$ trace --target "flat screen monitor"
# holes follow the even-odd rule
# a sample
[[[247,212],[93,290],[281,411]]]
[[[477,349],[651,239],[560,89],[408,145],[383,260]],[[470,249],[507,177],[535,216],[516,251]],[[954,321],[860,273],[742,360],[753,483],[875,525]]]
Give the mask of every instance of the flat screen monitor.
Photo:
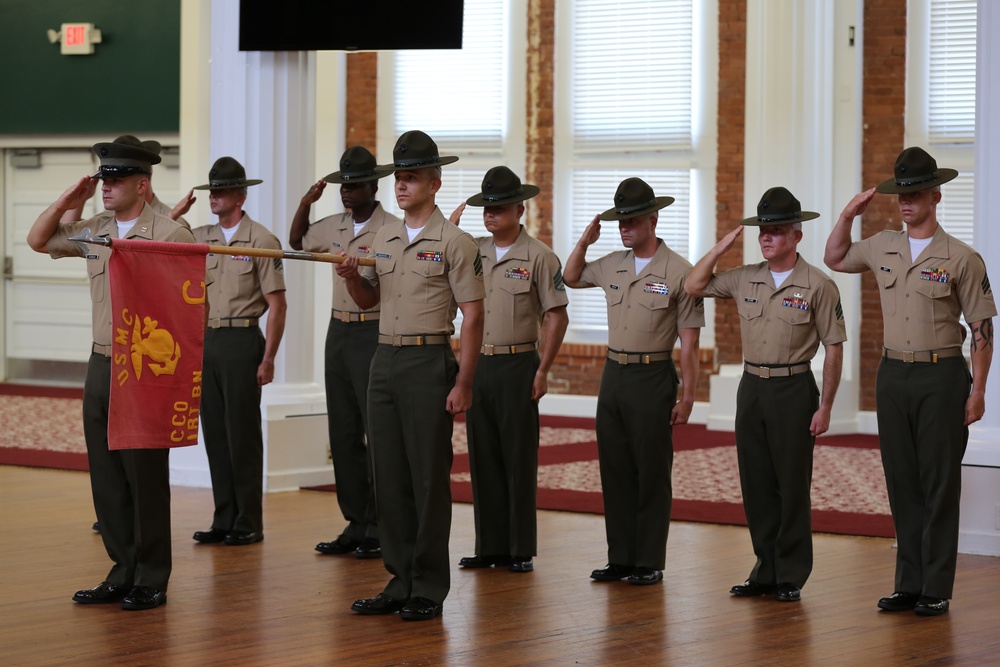
[[[464,0],[240,0],[239,47],[241,51],[399,50],[414,49],[461,49]]]

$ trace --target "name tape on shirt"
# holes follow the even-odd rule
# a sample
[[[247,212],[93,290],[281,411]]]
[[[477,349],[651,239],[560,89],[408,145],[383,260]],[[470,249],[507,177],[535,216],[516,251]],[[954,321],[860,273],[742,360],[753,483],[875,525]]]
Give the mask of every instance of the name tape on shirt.
[[[748,303],[757,303],[757,299],[753,297],[744,297],[744,301]]]
[[[391,254],[387,253],[377,252],[376,253],[375,255],[377,259],[389,259],[391,258]]]

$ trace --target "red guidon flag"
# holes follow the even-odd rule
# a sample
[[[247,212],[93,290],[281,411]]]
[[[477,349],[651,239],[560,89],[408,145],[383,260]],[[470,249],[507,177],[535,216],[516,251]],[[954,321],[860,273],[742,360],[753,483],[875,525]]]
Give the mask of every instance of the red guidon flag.
[[[114,239],[109,264],[112,316],[112,375],[108,427],[109,450],[180,447],[197,444],[202,380],[206,291],[205,281],[207,245],[130,239]]]

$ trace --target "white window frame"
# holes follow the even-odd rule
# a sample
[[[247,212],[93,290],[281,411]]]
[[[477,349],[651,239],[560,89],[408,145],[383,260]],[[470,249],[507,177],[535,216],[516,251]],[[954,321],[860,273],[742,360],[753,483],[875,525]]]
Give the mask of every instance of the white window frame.
[[[491,166],[506,165],[524,179],[526,131],[526,84],[527,16],[524,4],[518,0],[466,0],[465,9],[474,3],[498,2],[503,5],[506,23],[507,53],[503,66],[505,81],[498,81],[496,85],[505,85],[506,91],[500,151],[481,151],[459,147],[441,147],[441,155],[458,155],[461,160],[443,168],[442,188],[437,197],[437,202],[446,218],[458,203],[479,192],[483,175]],[[395,111],[396,91],[395,81],[396,59],[401,52],[379,52],[378,60],[377,111],[377,157],[381,164],[392,163],[392,150],[400,133],[407,130],[424,130],[437,141],[433,132],[423,128],[397,128]],[[389,176],[381,181],[379,199],[387,210],[399,214],[393,193],[393,177]],[[463,228],[475,236],[485,235],[481,219],[470,211],[463,218]],[[459,50],[441,50],[444,66],[449,60],[462,57]],[[447,77],[447,70],[443,68],[431,74],[436,77]],[[456,187],[455,177],[460,174],[460,187]],[[467,34],[462,40],[467,45],[469,38]]]
[[[693,0],[692,131],[692,147],[686,151],[631,151],[627,153],[593,153],[585,157],[574,156],[572,138],[572,78],[571,73],[572,44],[570,39],[556,40],[556,98],[554,152],[553,239],[556,252],[565,261],[577,240],[574,222],[579,230],[596,214],[612,206],[615,186],[601,194],[605,203],[597,210],[585,213],[582,220],[572,220],[572,174],[574,169],[618,170],[622,176],[641,175],[648,170],[691,169],[690,192],[655,192],[687,201],[688,210],[688,259],[693,263],[715,244],[717,135],[718,57],[718,6],[716,0]],[[573,302],[580,299],[585,292],[596,293],[583,298],[604,300],[599,289],[570,291],[570,325],[565,338],[567,342],[601,344],[607,341],[607,315],[594,318],[595,308],[585,307],[590,320],[581,321],[580,310],[574,312]],[[556,9],[556,35],[572,34],[573,2],[558,2]],[[602,238],[618,239],[617,223],[610,222],[603,225]],[[713,339],[714,321],[706,317],[708,339]],[[597,252],[592,248],[587,260],[596,259],[608,250]],[[661,211],[661,226],[665,216]]]
[[[932,4],[946,4],[948,0],[909,0],[907,18],[907,73],[904,142],[906,146],[922,146],[935,158],[939,166],[957,169],[960,173],[958,178],[942,186],[943,199],[938,209],[938,217],[946,231],[971,244],[973,240],[975,174],[974,137],[960,136],[951,141],[946,138],[932,138],[930,126],[931,84],[931,18]],[[967,4],[971,10],[971,17],[976,18],[976,0],[950,0],[954,4]],[[971,91],[975,95],[975,60],[971,66]],[[975,114],[974,96],[970,111]]]

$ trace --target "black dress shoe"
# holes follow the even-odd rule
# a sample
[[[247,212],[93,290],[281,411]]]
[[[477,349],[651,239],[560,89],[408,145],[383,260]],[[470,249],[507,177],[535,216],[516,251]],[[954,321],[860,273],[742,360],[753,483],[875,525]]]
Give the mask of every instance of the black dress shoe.
[[[228,531],[216,528],[212,528],[207,531],[197,531],[193,534],[192,539],[200,543],[216,543],[223,542]]]
[[[323,554],[334,555],[341,555],[355,552],[361,544],[358,540],[348,538],[343,535],[341,535],[332,542],[321,542],[316,545],[315,550]]]
[[[372,598],[356,600],[351,607],[352,611],[362,615],[383,615],[395,613],[403,609],[405,602],[396,600],[383,593],[381,593]]]
[[[753,580],[748,579],[742,584],[733,586],[730,590],[730,593],[735,596],[755,596],[768,595],[774,593],[777,588],[773,585],[767,585],[761,584]]]
[[[149,610],[167,602],[166,592],[145,586],[135,586],[122,601],[122,609],[127,610]]]
[[[118,602],[128,595],[130,588],[119,586],[106,582],[102,582],[101,584],[91,589],[79,590],[74,594],[73,599],[75,602],[83,604],[94,604]]]
[[[459,562],[459,566],[466,569],[485,568],[495,566],[508,566],[512,563],[512,559],[508,556],[504,555],[487,555],[481,556],[478,555],[474,556],[461,558]]]
[[[508,564],[508,568],[511,572],[524,573],[533,571],[533,564],[532,557],[513,556]]]
[[[414,597],[409,599],[400,611],[400,616],[405,620],[428,620],[436,617],[441,614],[443,609],[442,605],[422,597]]]
[[[231,531],[224,536],[224,544],[232,546],[236,546],[249,545],[263,541],[264,537],[263,532],[239,531]]]
[[[926,616],[934,616],[943,614],[947,612],[949,608],[949,600],[945,599],[922,596],[914,607],[914,611],[917,615]]]
[[[364,538],[358,547],[354,551],[355,558],[364,559],[372,559],[381,558],[382,554],[381,553],[380,541],[375,538]]]
[[[99,533],[101,532],[101,529],[99,521],[95,521],[92,526],[92,530]]]
[[[796,602],[801,600],[801,592],[799,587],[790,583],[781,583],[777,585],[775,596],[775,599],[779,601],[790,602]]]
[[[618,581],[624,579],[633,573],[635,568],[630,566],[615,564],[610,564],[603,568],[592,571],[591,578],[597,581]]]
[[[662,571],[645,567],[636,567],[633,571],[627,578],[627,582],[632,585],[652,585],[662,581]]]
[[[914,609],[921,598],[918,594],[897,591],[890,595],[880,599],[877,606],[881,609],[892,612],[905,611],[909,611]]]

